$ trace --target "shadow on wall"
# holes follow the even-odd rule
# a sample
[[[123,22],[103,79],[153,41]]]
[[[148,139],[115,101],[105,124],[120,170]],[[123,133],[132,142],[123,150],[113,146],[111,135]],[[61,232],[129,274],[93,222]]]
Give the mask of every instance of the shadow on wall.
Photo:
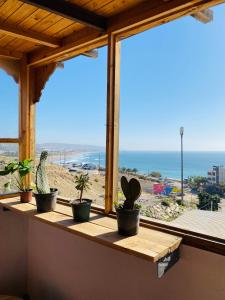
[[[38,283],[38,287],[36,290],[35,296],[31,298],[33,299],[31,300],[41,300],[39,299],[46,300],[61,300],[66,299],[66,295],[60,290],[55,286],[52,286],[50,285],[46,282],[40,282]],[[31,293],[32,295],[32,290]]]
[[[0,238],[1,236],[0,245],[0,294],[6,294],[20,296],[24,295],[26,293],[27,273],[27,242],[28,220],[21,215],[16,214],[10,211],[3,211],[2,207],[0,207]]]

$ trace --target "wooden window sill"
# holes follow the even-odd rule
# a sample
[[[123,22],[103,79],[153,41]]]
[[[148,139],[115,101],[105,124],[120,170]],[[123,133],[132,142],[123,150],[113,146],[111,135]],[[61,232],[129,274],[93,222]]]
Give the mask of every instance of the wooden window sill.
[[[152,262],[156,262],[161,258],[172,252],[178,248],[183,238],[177,236],[146,228],[140,227],[139,233],[137,236],[129,237],[123,237],[117,234],[117,223],[115,219],[96,213],[91,213],[90,221],[85,223],[77,223],[73,221],[71,208],[60,204],[57,204],[55,212],[41,213],[37,213],[35,203],[21,203],[17,197],[0,200],[0,206],[35,219],[48,224],[52,225],[61,229],[86,238],[101,244],[147,260]]]

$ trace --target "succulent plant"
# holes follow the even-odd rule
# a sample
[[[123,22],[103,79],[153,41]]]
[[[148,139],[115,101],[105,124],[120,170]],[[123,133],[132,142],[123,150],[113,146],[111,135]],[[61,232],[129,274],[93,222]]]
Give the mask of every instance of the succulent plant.
[[[132,178],[129,182],[125,176],[122,176],[121,179],[121,187],[123,192],[126,199],[124,202],[123,207],[125,209],[134,209],[134,205],[136,200],[140,197],[141,193],[141,188],[140,183],[137,179],[133,178]]]
[[[36,175],[36,188],[39,194],[46,194],[50,193],[50,188],[48,182],[48,180],[46,172],[45,164],[48,156],[48,152],[43,150],[40,156],[40,160],[39,164],[37,168]]]

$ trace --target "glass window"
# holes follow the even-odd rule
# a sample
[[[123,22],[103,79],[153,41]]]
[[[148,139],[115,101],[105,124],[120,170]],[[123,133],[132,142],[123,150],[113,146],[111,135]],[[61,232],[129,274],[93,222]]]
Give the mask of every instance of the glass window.
[[[19,108],[18,101],[19,97],[18,92],[18,86],[12,78],[2,70],[0,69],[0,109],[1,113],[0,124],[0,138],[17,138],[18,136],[18,124]]]
[[[225,141],[223,137],[225,129],[224,115],[225,107],[225,43],[220,44],[224,34],[223,29],[225,22],[225,5],[213,8],[215,16],[213,22],[204,25],[189,16],[142,33],[122,41],[121,82],[120,139],[119,174],[130,178],[135,177],[140,181],[142,188],[142,194],[139,200],[142,215],[155,221],[159,221],[170,225],[221,237],[222,216],[224,212],[225,184],[223,173],[225,169]],[[183,146],[183,196],[181,180],[181,140],[180,129],[184,125]],[[218,166],[219,170],[215,178],[211,177],[211,183],[207,178],[208,171],[212,170],[213,166]],[[118,189],[119,198],[123,200],[120,183]],[[209,221],[217,225],[209,228]]]
[[[18,160],[18,145],[16,144],[4,144],[0,143],[0,170],[4,170],[4,167],[9,163],[16,160],[17,162]],[[16,185],[16,177],[13,175],[8,175],[6,176],[0,176],[0,194],[8,193],[17,191],[18,189]]]
[[[49,151],[48,170],[50,185],[59,189],[59,195],[68,199],[74,199],[79,196],[75,188],[75,175],[88,173],[90,178],[90,189],[84,193],[84,197],[92,199],[95,204],[104,205],[105,185],[105,164],[106,112],[107,48],[105,47],[98,50],[98,58],[90,58],[83,56],[79,56],[64,63],[64,69],[57,69],[50,79],[46,86],[41,99],[37,106],[37,153],[40,154],[41,150],[46,149]]]

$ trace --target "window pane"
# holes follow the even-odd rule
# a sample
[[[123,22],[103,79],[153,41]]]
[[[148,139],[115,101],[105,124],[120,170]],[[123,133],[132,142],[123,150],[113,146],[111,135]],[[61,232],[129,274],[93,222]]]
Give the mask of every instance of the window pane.
[[[38,154],[43,149],[49,150],[49,158],[48,173],[51,186],[59,189],[60,196],[72,199],[78,198],[78,194],[75,188],[75,176],[81,174],[89,173],[91,185],[89,190],[84,193],[84,197],[92,199],[94,203],[104,205],[105,181],[105,157],[104,153],[105,149],[106,99],[106,67],[107,53],[106,48],[98,49],[98,58],[96,59],[81,56],[65,62],[64,69],[57,69],[47,84],[40,102],[37,106],[37,132]]]
[[[190,16],[167,24],[122,41],[121,84],[120,139],[120,176],[125,175],[129,178],[134,177],[139,179],[142,187],[142,194],[139,201],[142,205],[141,214],[155,221],[163,222],[170,225],[225,238],[224,228],[225,168],[225,141],[224,137],[225,127],[224,117],[225,105],[224,99],[225,93],[225,44],[221,42],[224,32],[223,28],[225,24],[225,5],[213,9],[216,17],[213,22],[203,25]],[[184,193],[182,202],[181,187],[181,140],[180,129],[184,125],[183,143],[184,147],[183,159],[184,183]],[[123,199],[121,188],[119,183],[119,198]]]
[[[1,144],[0,142],[0,170],[4,170],[4,167],[9,163],[13,161],[18,160],[18,145],[16,144]],[[9,175],[7,176],[0,176],[0,194],[5,193],[13,192],[18,190],[16,186],[16,177],[13,175]]]
[[[0,124],[0,138],[14,138],[18,137],[18,117],[19,113],[18,108],[18,86],[13,79],[2,70],[0,69],[0,109],[1,113]]]

